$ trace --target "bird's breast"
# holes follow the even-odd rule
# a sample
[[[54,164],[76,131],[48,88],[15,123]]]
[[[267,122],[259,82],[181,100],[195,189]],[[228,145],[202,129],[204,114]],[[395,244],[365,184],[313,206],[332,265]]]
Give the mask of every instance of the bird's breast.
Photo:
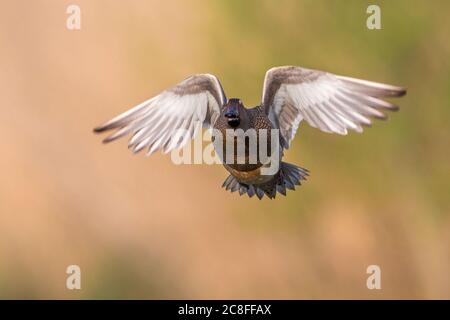
[[[266,175],[262,175],[261,172],[261,167],[258,168],[253,170],[247,171],[241,171],[233,168],[227,165],[225,165],[225,167],[233,176],[237,178],[239,182],[247,184],[261,184],[266,182],[272,179],[273,177],[274,176]]]

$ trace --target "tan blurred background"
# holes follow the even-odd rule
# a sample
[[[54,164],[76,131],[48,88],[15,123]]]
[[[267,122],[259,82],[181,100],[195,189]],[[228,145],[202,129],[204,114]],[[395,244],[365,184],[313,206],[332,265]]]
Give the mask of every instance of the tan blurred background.
[[[278,1],[93,1],[1,1],[0,20],[0,177],[0,298],[313,298],[450,298],[450,180],[449,149],[450,53],[449,1],[345,1]],[[264,72],[275,65],[297,65],[409,87],[408,96],[398,101],[402,109],[386,122],[379,122],[361,135],[331,136],[303,124],[286,159],[310,169],[312,178],[299,189],[273,201],[250,199],[220,189],[227,174],[220,166],[174,166],[167,155],[133,156],[127,149],[125,140],[105,146],[91,128],[194,73],[209,72],[218,75],[229,97],[241,97],[249,107],[259,103]],[[78,264],[82,271],[82,291],[69,291],[65,287],[67,265]],[[382,30],[371,31],[366,28],[366,6],[376,3],[382,8]],[[66,30],[66,7],[73,3],[81,7],[82,20],[79,32]],[[366,289],[366,268],[373,263],[382,269],[382,291]]]

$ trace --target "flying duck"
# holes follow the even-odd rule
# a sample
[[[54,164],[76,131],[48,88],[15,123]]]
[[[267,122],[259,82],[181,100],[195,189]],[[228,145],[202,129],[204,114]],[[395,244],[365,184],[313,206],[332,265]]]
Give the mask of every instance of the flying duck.
[[[159,150],[165,153],[184,147],[203,128],[213,129],[215,133],[212,137],[216,150],[222,161],[228,151],[234,152],[231,157],[232,161],[223,161],[223,165],[230,174],[222,185],[225,189],[261,199],[265,196],[272,199],[279,193],[286,195],[286,189],[294,190],[309,174],[307,169],[281,161],[285,149],[288,149],[302,120],[324,132],[345,135],[351,130],[361,133],[364,126],[371,126],[371,118],[386,119],[385,110],[396,111],[398,107],[379,98],[398,97],[406,94],[405,88],[337,75],[331,73],[294,66],[273,67],[266,72],[263,87],[261,104],[253,108],[246,108],[239,98],[227,99],[219,79],[212,74],[196,74],[94,129],[97,133],[113,130],[115,131],[103,140],[106,143],[130,134],[129,148],[135,153],[147,148],[147,156]],[[237,161],[236,145],[238,141],[244,141],[245,147],[242,161]],[[257,137],[257,147],[252,149],[246,133],[250,130],[255,130]],[[269,163],[260,157],[261,145],[268,151]],[[244,136],[237,134],[231,137],[232,144],[226,143],[230,132],[243,132]],[[173,138],[181,128],[186,134],[181,138]],[[276,170],[263,171],[275,163]],[[273,145],[278,145],[277,151],[272,151]],[[264,132],[265,138],[261,137],[260,132]]]

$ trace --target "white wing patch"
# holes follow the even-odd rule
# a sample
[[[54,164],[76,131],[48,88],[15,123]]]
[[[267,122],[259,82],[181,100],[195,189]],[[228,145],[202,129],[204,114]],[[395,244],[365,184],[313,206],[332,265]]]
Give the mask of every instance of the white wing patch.
[[[103,142],[109,142],[132,133],[132,137],[129,142],[129,148],[134,152],[138,152],[146,148],[148,156],[160,149],[165,153],[182,147],[200,131],[203,126],[207,127],[214,123],[220,113],[220,107],[226,100],[220,82],[213,75],[197,75],[185,80],[176,86],[163,92],[159,95],[118,116],[94,130],[100,132],[117,129],[114,133],[106,138]],[[180,132],[185,134],[180,136]],[[219,97],[219,102],[216,97]]]
[[[371,126],[371,117],[385,119],[386,115],[379,109],[397,110],[397,106],[377,98],[379,97],[400,96],[406,93],[405,89],[389,85],[334,75],[329,73],[296,67],[273,68],[266,73],[263,92],[263,105],[271,120],[281,131],[283,145],[287,149],[294,136],[302,119],[312,126],[328,133],[334,133],[345,135],[351,130],[362,132],[362,126]]]

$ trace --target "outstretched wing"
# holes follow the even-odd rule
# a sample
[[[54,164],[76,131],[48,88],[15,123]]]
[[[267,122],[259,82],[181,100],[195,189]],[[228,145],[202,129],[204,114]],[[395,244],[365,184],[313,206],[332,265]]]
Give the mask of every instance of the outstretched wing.
[[[95,132],[102,132],[112,130],[117,130],[103,141],[107,143],[129,134],[133,134],[128,146],[134,152],[138,152],[147,147],[149,155],[160,149],[165,153],[184,146],[189,140],[193,138],[202,127],[208,127],[212,125],[220,114],[220,108],[226,101],[226,97],[220,82],[215,76],[208,74],[198,74],[188,78],[171,88],[116,117],[101,126],[94,129]],[[187,134],[179,136],[180,131]]]
[[[406,90],[400,87],[335,75],[321,71],[291,66],[273,68],[267,71],[264,82],[262,98],[262,105],[272,122],[279,128],[283,147],[288,148],[295,134],[300,123],[303,119],[310,125],[325,132],[346,135],[348,129],[359,132],[363,131],[362,126],[371,126],[371,117],[385,119],[386,115],[380,110],[397,110],[399,107],[378,98],[385,97],[398,97],[405,94]]]

